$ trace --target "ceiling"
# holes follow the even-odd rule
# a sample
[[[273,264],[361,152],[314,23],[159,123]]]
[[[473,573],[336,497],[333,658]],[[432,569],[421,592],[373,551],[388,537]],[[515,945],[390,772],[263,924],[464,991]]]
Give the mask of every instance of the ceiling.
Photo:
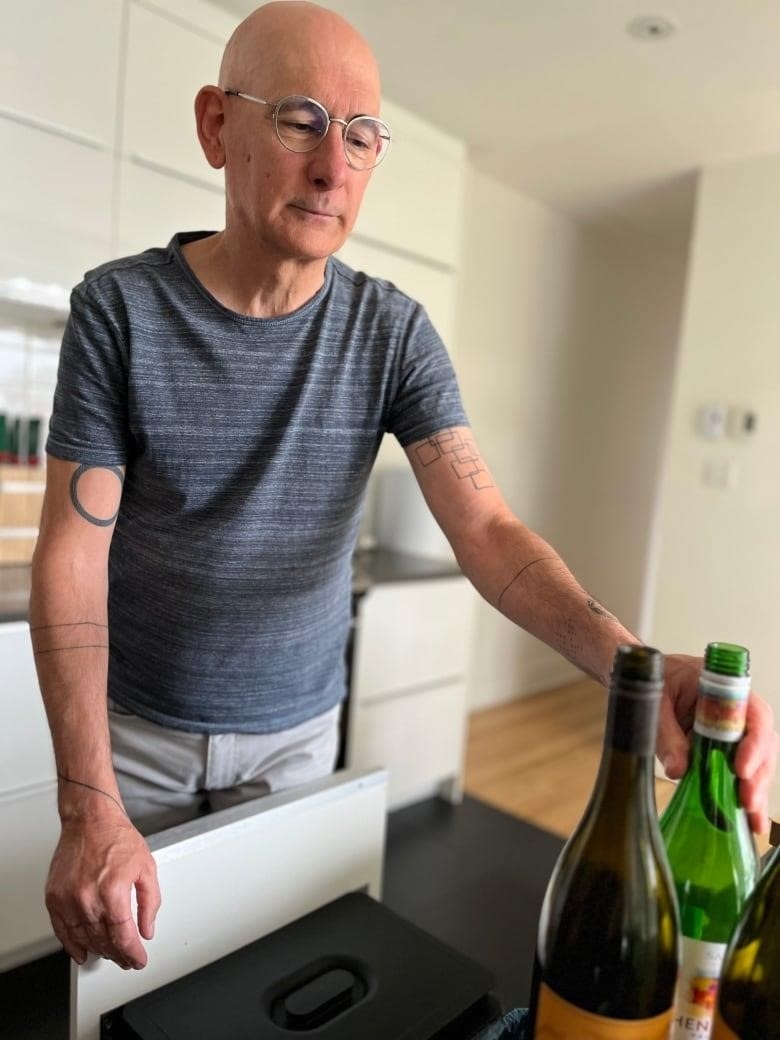
[[[640,232],[670,251],[686,247],[698,168],[780,151],[780,0],[451,0],[330,0],[324,4],[348,18],[372,44],[380,63],[384,96],[467,141],[471,161],[479,169],[514,188],[578,218],[611,229]],[[644,39],[628,33],[627,24],[644,15],[662,16],[676,27],[671,36]],[[241,18],[257,6],[255,0],[218,0],[220,7]]]

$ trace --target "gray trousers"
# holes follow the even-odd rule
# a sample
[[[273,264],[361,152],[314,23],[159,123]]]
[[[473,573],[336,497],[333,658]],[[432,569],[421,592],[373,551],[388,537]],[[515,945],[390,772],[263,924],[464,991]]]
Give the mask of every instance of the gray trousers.
[[[259,796],[294,787],[332,773],[338,752],[340,705],[291,729],[272,734],[234,733],[212,735],[167,728],[132,714],[109,699],[109,723],[113,761],[122,800],[135,826],[146,835]]]

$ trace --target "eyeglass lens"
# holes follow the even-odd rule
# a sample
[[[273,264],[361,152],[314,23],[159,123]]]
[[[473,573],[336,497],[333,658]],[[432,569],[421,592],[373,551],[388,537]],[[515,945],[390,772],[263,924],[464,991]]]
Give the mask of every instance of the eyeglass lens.
[[[283,99],[276,107],[275,121],[277,133],[282,144],[292,151],[304,152],[315,148],[329,128],[329,116],[325,109],[315,101],[304,97],[296,96]],[[348,161],[356,169],[370,169],[381,161],[389,144],[387,129],[381,121],[367,116],[353,118],[344,129],[344,146]]]

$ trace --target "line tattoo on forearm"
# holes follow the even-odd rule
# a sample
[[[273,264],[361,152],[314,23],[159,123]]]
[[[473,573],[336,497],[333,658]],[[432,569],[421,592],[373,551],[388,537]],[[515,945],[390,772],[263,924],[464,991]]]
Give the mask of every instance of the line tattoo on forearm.
[[[34,626],[30,626],[30,632],[34,632],[57,628],[62,628],[80,626],[89,626],[106,629],[108,628],[108,624],[91,621],[77,621],[73,622],[69,622]]]
[[[109,649],[108,643],[97,643],[95,644],[76,644],[65,646],[42,649],[34,649],[33,654],[37,656],[44,654],[69,650],[93,648]]]
[[[607,610],[593,598],[589,598],[587,601],[587,606],[590,611],[605,620],[615,621],[616,617]]]
[[[98,787],[88,783],[71,778],[58,771],[57,776],[60,781],[85,788],[100,794],[111,800],[120,810],[126,816],[128,815],[121,803],[112,795],[108,792],[103,790]]]
[[[555,555],[546,555],[530,561],[521,568],[514,576],[508,584],[504,587],[499,596],[496,606],[500,613],[502,606],[502,601],[504,596],[508,591],[527,569],[531,567],[535,564],[547,560],[556,560],[559,558]]]
[[[94,469],[104,470],[114,474],[120,482],[120,490],[124,482],[124,474],[119,466],[91,464],[80,464],[72,474],[69,487],[71,502],[80,516],[93,525],[101,527],[109,527],[114,523],[118,515],[118,508],[111,517],[97,517],[87,509],[79,497],[79,482],[85,473]]]
[[[462,435],[460,431],[449,429],[441,432],[427,439],[416,447],[416,455],[419,462],[425,468],[442,459],[447,460],[459,480],[470,480],[474,488],[478,490],[495,486],[473,442]]]

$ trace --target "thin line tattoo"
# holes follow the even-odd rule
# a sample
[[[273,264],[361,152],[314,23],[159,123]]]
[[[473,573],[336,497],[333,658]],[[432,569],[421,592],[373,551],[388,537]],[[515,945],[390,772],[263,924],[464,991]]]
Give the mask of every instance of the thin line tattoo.
[[[62,623],[57,624],[34,626],[30,626],[30,632],[33,632],[56,628],[72,627],[81,625],[86,626],[90,626],[108,629],[108,625],[101,623],[90,621],[80,621],[76,622]]]
[[[96,517],[87,510],[79,499],[78,492],[78,484],[81,477],[91,469],[101,469],[112,473],[119,479],[121,489],[124,482],[124,474],[119,466],[106,466],[94,464],[81,464],[72,474],[69,487],[71,502],[78,513],[91,524],[102,527],[112,526],[118,515],[118,507],[114,514],[107,518]]]
[[[446,459],[458,480],[470,480],[476,490],[495,487],[482,459],[473,442],[465,437],[457,430],[450,429],[441,432],[427,439],[417,446],[415,452],[420,466],[427,467],[442,459]]]
[[[119,801],[114,796],[98,787],[85,782],[73,779],[58,771],[57,774],[58,779],[66,783],[77,785],[101,794],[111,800],[120,810],[125,816],[129,815]]]
[[[592,612],[605,620],[609,620],[613,621],[617,619],[613,615],[593,598],[589,598],[587,601],[587,607]]]
[[[56,647],[52,648],[36,650],[33,651],[34,656],[68,650],[88,648],[97,648],[108,649],[110,644],[104,643],[102,644],[76,644],[69,646]]]
[[[547,560],[555,560],[559,558],[555,555],[549,555],[535,559],[524,565],[504,588],[499,595],[496,607],[500,612],[503,597],[510,588],[527,569],[537,563]]]

